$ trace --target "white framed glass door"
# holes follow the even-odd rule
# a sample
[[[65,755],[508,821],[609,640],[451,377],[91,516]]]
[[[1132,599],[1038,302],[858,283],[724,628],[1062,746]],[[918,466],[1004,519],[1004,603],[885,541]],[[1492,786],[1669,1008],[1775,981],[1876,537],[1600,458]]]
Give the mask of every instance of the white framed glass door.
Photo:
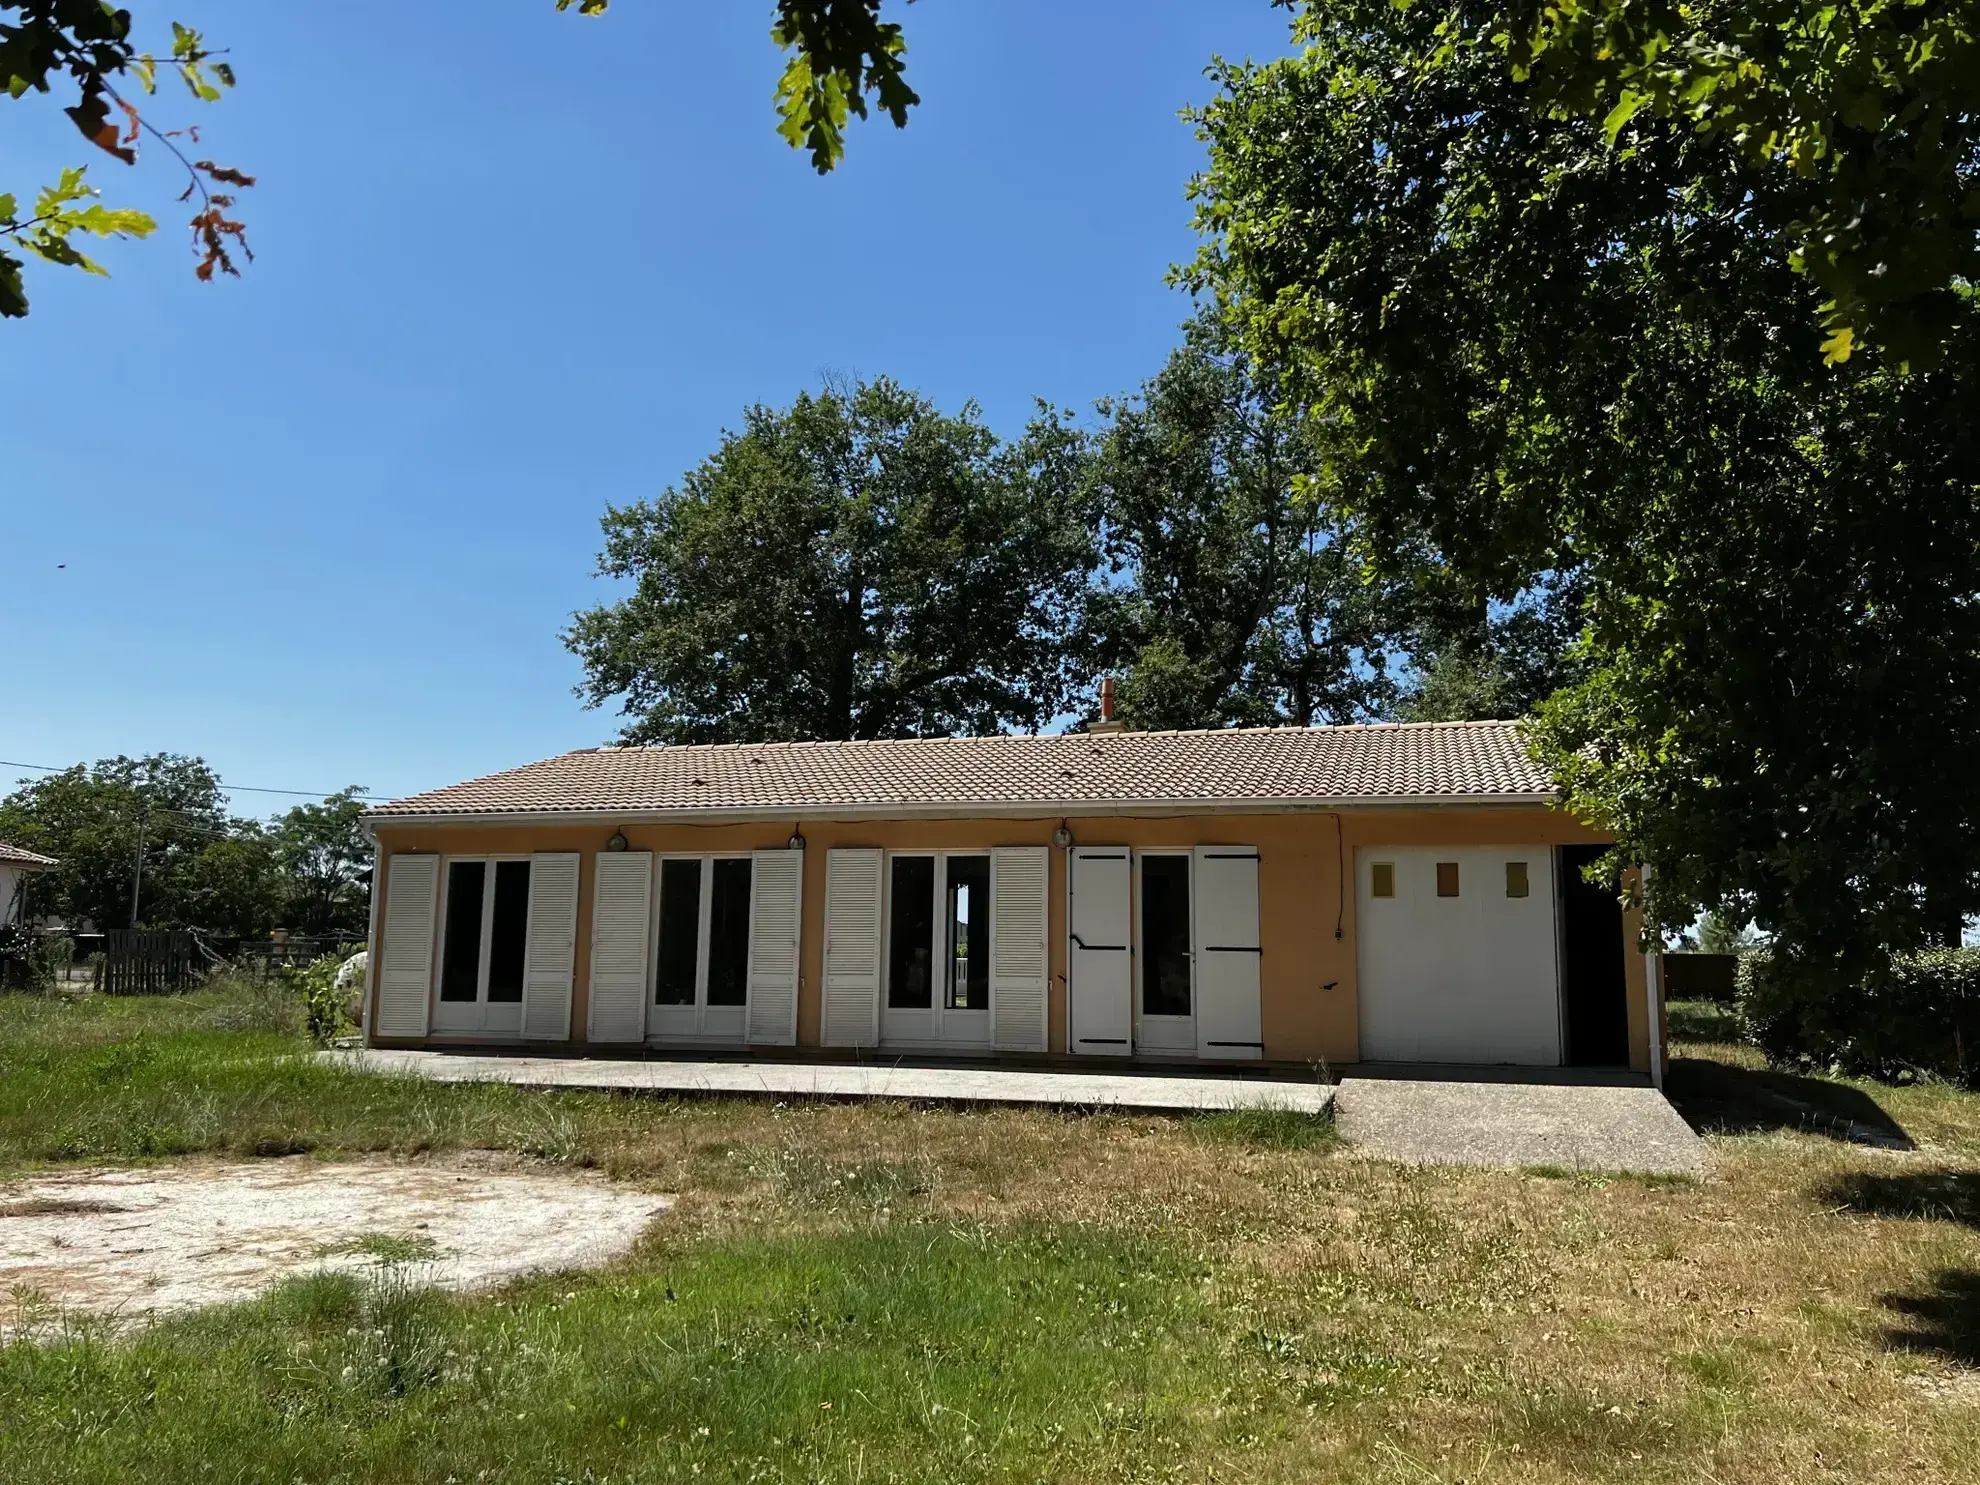
[[[1141,1054],[1197,1055],[1195,968],[1192,923],[1192,856],[1188,850],[1173,851],[1136,851],[1135,856],[1135,896],[1138,951],[1135,957],[1135,1015],[1134,1050]]]
[[[990,1002],[991,856],[987,853],[892,854],[887,861],[884,983],[882,989],[881,1039],[883,1044],[936,1047],[989,1047],[991,1040]]]
[[[754,864],[750,857],[662,857],[657,875],[653,991],[646,1026],[651,1039],[743,1042],[746,1035],[750,908]]]
[[[493,1036],[518,1036],[521,1030],[531,871],[530,858],[447,858],[443,877],[441,913],[441,960],[432,1021],[433,1032]]]

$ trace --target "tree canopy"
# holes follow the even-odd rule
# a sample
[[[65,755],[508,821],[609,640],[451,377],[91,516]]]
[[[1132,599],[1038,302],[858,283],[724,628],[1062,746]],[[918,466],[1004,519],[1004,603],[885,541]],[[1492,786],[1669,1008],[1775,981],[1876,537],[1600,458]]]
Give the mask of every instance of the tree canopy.
[[[1980,249],[1980,10],[1961,0],[1514,0],[1506,39],[1517,79],[1533,78],[1543,97],[1602,122],[1609,138],[1645,109],[1730,142],[1743,153],[1806,187],[1790,195],[1769,191],[1770,226],[1825,296],[1816,309],[1828,333],[1822,347],[1830,360],[1847,360],[1859,340],[1881,346],[1899,361],[1935,360],[1958,320],[1957,285],[1975,280]]]
[[[1854,967],[1979,907],[1970,841],[1980,820],[1980,533],[1975,510],[1975,306],[1960,292],[1947,356],[1908,379],[1875,356],[1830,369],[1818,354],[1820,287],[1781,254],[1773,225],[1809,188],[1723,137],[1646,110],[1615,132],[1506,80],[1495,9],[1439,11],[1352,0],[1301,15],[1302,54],[1264,67],[1225,67],[1220,96],[1200,115],[1212,162],[1195,189],[1206,246],[1186,277],[1219,298],[1249,352],[1276,370],[1325,443],[1331,496],[1376,566],[1484,604],[1513,602],[1536,583],[1573,575],[1586,616],[1572,685],[1542,706],[1538,741],[1568,782],[1574,806],[1615,830],[1628,857],[1656,862],[1653,916],[1674,927],[1701,905],[1771,931],[1779,953]]]
[[[1219,318],[1203,313],[1186,326],[1184,343],[1135,398],[1105,403],[1087,474],[1102,527],[1105,564],[1087,598],[1081,628],[1097,664],[1122,671],[1121,714],[1146,727],[1204,727],[1362,720],[1385,711],[1397,693],[1387,665],[1402,619],[1394,586],[1371,581],[1310,483],[1307,440],[1298,420],[1279,410],[1275,391],[1231,345]]]
[[[1079,434],[1044,409],[1020,439],[1001,444],[971,404],[952,416],[886,378],[801,394],[788,408],[754,407],[703,464],[655,500],[607,509],[599,573],[634,584],[628,597],[577,615],[565,638],[587,671],[581,693],[591,705],[620,701],[629,741],[697,742],[932,735],[1039,727],[1066,707],[1073,688],[1072,659],[1063,643],[1091,558],[1093,540],[1077,496]]]
[[[202,759],[159,753],[143,758],[118,757],[68,769],[28,783],[0,801],[0,839],[57,857],[60,869],[32,881],[32,913],[111,929],[135,926],[192,927],[223,937],[260,937],[279,925],[310,934],[356,933],[366,925],[371,848],[360,821],[362,789],[345,789],[317,804],[300,804],[272,823],[233,817],[218,777]]]

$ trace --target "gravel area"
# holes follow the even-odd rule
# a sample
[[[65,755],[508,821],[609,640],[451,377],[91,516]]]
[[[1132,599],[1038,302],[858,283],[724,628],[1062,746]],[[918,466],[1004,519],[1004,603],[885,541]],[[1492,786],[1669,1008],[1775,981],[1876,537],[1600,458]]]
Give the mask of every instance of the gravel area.
[[[0,1296],[1,1330],[14,1323],[24,1294],[60,1307],[123,1316],[244,1299],[290,1275],[326,1269],[360,1273],[390,1261],[405,1264],[419,1281],[455,1288],[494,1284],[530,1271],[598,1265],[627,1249],[670,1200],[586,1175],[474,1168],[471,1164],[322,1163],[299,1158],[240,1164],[191,1164],[152,1169],[87,1169],[0,1183]]]
[[[1509,1167],[1551,1166],[1579,1170],[1701,1175],[1706,1167],[1705,1145],[1655,1088],[1390,1080],[1348,1077],[1340,1084],[1334,1109],[1342,1133],[1366,1154],[1409,1163]]]

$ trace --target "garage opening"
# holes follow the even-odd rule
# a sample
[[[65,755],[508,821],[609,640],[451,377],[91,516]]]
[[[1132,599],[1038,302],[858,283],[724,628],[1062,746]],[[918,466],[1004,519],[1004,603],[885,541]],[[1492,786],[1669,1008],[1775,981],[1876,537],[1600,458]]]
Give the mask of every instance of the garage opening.
[[[1561,971],[1568,1063],[1575,1066],[1626,1067],[1629,1056],[1623,920],[1619,880],[1592,884],[1584,878],[1583,870],[1606,852],[1604,846],[1567,846],[1561,848]]]

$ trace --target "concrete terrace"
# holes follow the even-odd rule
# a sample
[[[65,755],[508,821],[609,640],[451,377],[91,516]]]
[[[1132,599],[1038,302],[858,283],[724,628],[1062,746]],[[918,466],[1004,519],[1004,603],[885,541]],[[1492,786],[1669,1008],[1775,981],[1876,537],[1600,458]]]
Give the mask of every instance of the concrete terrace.
[[[1230,1076],[1194,1077],[1151,1074],[1036,1071],[988,1067],[654,1059],[648,1060],[482,1055],[435,1051],[371,1049],[319,1053],[328,1062],[368,1072],[414,1076],[440,1082],[506,1082],[525,1086],[664,1094],[849,1099],[893,1099],[924,1102],[1015,1105],[1167,1113],[1189,1113],[1252,1109],[1294,1110],[1319,1115],[1329,1111],[1336,1090],[1316,1083]]]

